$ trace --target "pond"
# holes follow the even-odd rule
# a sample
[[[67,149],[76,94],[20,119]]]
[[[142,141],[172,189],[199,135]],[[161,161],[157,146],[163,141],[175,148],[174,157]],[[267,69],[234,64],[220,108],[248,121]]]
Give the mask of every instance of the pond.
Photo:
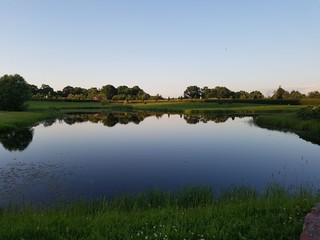
[[[189,185],[208,185],[221,191],[231,186],[248,185],[262,191],[268,183],[275,181],[282,185],[295,187],[306,184],[316,189],[320,188],[320,146],[304,140],[293,134],[259,128],[255,125],[252,117],[205,116],[129,113],[118,112],[117,113],[79,114],[70,115],[63,118],[42,123],[30,129],[25,129],[0,135],[0,205],[17,204],[44,204],[70,201],[81,198],[89,198],[110,197],[120,194],[135,193],[154,188],[173,191]]]

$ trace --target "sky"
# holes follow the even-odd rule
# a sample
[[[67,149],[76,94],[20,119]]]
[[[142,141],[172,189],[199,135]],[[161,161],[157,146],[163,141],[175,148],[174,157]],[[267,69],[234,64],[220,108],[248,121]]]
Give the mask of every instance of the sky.
[[[126,85],[130,87],[137,85],[151,95],[160,94],[165,97],[180,97],[186,88],[191,85],[214,87],[224,86],[234,91],[244,90],[248,91],[259,90],[268,95],[280,86],[289,91],[295,89],[304,93],[320,89],[320,0],[0,0],[0,76],[7,74],[20,74],[28,83],[36,85],[47,84],[57,90],[61,90],[66,86],[90,88],[111,84],[115,86]]]

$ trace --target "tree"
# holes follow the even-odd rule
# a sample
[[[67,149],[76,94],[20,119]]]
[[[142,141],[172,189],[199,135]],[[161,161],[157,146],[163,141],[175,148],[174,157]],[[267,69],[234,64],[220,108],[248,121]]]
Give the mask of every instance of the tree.
[[[108,84],[108,85],[102,87],[102,91],[105,95],[105,97],[107,100],[111,100],[113,97],[113,96],[117,95],[117,89],[112,85]]]
[[[292,92],[291,90],[290,97],[292,99],[300,99],[304,97],[304,94],[300,93],[299,91],[293,90]]]
[[[62,91],[62,95],[63,97],[67,97],[71,94],[74,94],[74,87],[70,86],[65,86],[67,87],[64,87]]]
[[[273,97],[272,95],[272,99],[283,99],[284,97],[285,96],[289,94],[288,92],[284,90],[280,85],[279,88],[275,91],[274,92]]]
[[[264,95],[259,91],[255,90],[255,91],[250,92],[250,95],[251,99],[263,99],[264,97]]]
[[[200,89],[198,86],[189,86],[184,92],[184,96],[187,98],[200,98],[201,94]]]
[[[242,90],[240,91],[235,93],[235,98],[240,99],[250,99],[250,94],[247,92]]]
[[[232,91],[229,90],[229,89],[225,87],[218,86],[216,87],[212,90],[216,98],[220,99],[221,98],[230,98],[232,95]]]
[[[38,92],[40,93],[42,97],[46,98],[50,98],[56,95],[56,93],[53,88],[46,84],[42,84]]]
[[[32,95],[36,95],[39,91],[38,87],[35,85],[29,85],[29,87],[31,90]]]
[[[31,90],[28,84],[24,79],[24,78],[17,74],[13,75],[5,75],[0,78],[0,110],[10,111],[14,111],[21,110],[25,107],[25,102],[29,100],[31,97]]]
[[[308,95],[309,98],[320,98],[320,92],[318,91],[311,91],[313,92],[309,92]]]

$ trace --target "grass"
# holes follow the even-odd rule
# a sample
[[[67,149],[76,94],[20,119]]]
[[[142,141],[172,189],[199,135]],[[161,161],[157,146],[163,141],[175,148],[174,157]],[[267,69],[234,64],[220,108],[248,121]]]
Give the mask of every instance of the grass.
[[[50,108],[53,108],[67,111],[73,109],[81,110],[82,109],[86,110],[91,109],[125,109],[149,111],[174,112],[181,113],[223,113],[227,112],[231,113],[235,112],[239,113],[244,112],[254,113],[255,112],[280,112],[295,111],[301,108],[301,106],[295,105],[273,105],[259,104],[237,103],[226,103],[222,104],[215,102],[190,102],[184,101],[180,102],[170,101],[154,101],[141,103],[130,103],[126,104],[120,103],[108,103],[104,105],[99,102],[61,102],[39,101],[30,101],[29,104],[29,110],[42,110]]]
[[[248,187],[233,188],[222,194],[215,195],[210,187],[190,187],[182,190],[176,194],[168,192],[153,190],[143,194],[118,197],[112,200],[86,201],[80,201],[68,205],[50,206],[38,208],[28,207],[2,209],[0,213],[0,239],[44,239],[137,239],[222,239],[226,240],[245,239],[287,239],[298,239],[302,229],[304,217],[320,199],[319,195],[315,195],[305,189],[298,189],[294,191],[286,190],[277,185],[271,184],[263,192],[259,193]]]
[[[317,119],[303,119],[298,116],[298,114],[294,113],[287,113],[283,114],[279,114],[261,115],[255,118],[255,122],[258,126],[263,127],[277,129],[285,130],[289,130],[297,132],[303,132],[309,134],[320,136],[320,121]]]
[[[15,129],[28,126],[33,125],[38,122],[41,121],[55,117],[59,115],[59,113],[54,111],[31,112],[6,112],[0,111],[0,130],[2,130],[7,129],[5,130]]]
[[[99,102],[63,102],[45,101],[30,101],[29,103],[28,101],[29,109],[29,110],[34,111],[50,109],[50,108],[62,110],[71,109],[102,109],[105,107]]]
[[[299,110],[302,107],[298,105],[271,105],[259,104],[237,103],[229,103],[221,104],[214,102],[168,102],[164,103],[160,101],[159,103],[137,104],[133,105],[135,109],[152,111],[175,112],[189,114],[252,114],[276,112],[290,112]]]

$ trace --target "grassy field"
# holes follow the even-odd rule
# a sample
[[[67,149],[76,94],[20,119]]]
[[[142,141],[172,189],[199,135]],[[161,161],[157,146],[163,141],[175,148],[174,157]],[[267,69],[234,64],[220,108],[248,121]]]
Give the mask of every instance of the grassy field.
[[[31,101],[27,103],[29,107],[28,110],[31,111],[35,111],[51,109],[65,110],[70,109],[102,109],[106,107],[99,102],[64,102],[44,101]]]
[[[319,195],[312,195],[309,191],[301,189],[290,193],[277,185],[269,185],[263,193],[258,193],[248,187],[233,188],[217,197],[209,187],[191,187],[182,190],[176,194],[154,190],[141,195],[117,197],[110,201],[105,200],[93,201],[81,201],[68,205],[37,207],[8,208],[0,211],[0,239],[22,240],[37,239],[113,239],[175,239],[222,239],[227,240],[244,239],[297,240],[302,230],[304,216],[309,212],[316,202],[320,200]]]
[[[258,104],[236,103],[229,103],[221,104],[214,102],[198,102],[168,102],[164,103],[160,102],[158,103],[138,104],[132,105],[136,109],[150,111],[178,112],[188,114],[252,114],[256,113],[285,112],[290,112],[299,110],[302,107],[298,105],[274,105]]]
[[[30,101],[29,104],[29,110],[43,110],[52,108],[66,111],[71,109],[75,109],[79,110],[84,109],[103,109],[132,108],[132,110],[156,111],[167,112],[177,112],[181,113],[185,112],[190,113],[205,112],[205,111],[214,113],[217,112],[246,112],[244,111],[253,112],[255,111],[260,112],[267,112],[290,111],[296,111],[302,107],[298,105],[273,105],[259,104],[237,103],[229,103],[221,104],[214,102],[186,102],[156,101],[140,103],[130,103],[125,104],[121,103],[108,103],[103,105],[99,102],[54,102],[34,101]]]

